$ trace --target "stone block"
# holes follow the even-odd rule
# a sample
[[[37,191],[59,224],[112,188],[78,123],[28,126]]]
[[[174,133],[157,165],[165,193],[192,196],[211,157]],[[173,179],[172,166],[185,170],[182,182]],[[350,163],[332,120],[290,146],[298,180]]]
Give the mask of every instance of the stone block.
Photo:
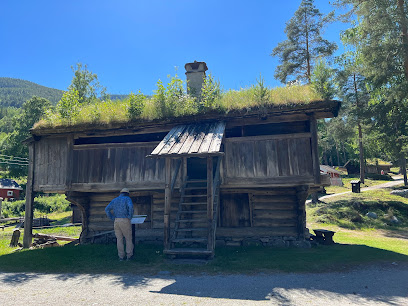
[[[284,248],[288,246],[287,242],[286,242],[282,239],[277,239],[270,241],[268,244],[268,246],[270,246],[278,248]]]
[[[243,239],[242,245],[245,246],[260,246],[261,244],[261,242],[259,240],[255,239],[245,239],[244,241]]]

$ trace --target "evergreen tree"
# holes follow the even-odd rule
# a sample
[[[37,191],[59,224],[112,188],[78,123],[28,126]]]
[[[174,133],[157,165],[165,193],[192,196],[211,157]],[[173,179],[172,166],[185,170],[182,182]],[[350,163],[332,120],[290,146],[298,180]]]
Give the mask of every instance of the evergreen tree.
[[[408,41],[408,2],[404,0],[339,0],[338,5],[352,5],[353,11],[358,17],[351,36],[349,38],[349,43],[355,45],[360,54],[363,68],[362,72],[366,79],[369,87],[373,112],[374,124],[381,136],[381,140],[391,157],[400,159],[403,170],[405,185],[408,184],[406,173],[406,155],[408,147]]]
[[[279,57],[281,64],[275,69],[275,77],[283,83],[287,82],[289,76],[293,76],[295,80],[303,80],[310,84],[315,59],[319,57],[324,57],[331,56],[337,48],[336,44],[322,38],[322,29],[333,17],[333,12],[324,17],[314,5],[314,0],[302,0],[298,9],[286,25],[285,32],[287,36],[287,40],[281,42],[274,49],[271,55]]]

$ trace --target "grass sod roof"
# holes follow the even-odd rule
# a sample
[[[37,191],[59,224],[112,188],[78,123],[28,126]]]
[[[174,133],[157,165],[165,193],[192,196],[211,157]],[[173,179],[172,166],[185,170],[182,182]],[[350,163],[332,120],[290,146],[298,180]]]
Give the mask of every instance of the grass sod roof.
[[[185,107],[188,101],[183,100],[175,106],[180,106],[180,110],[172,116],[163,117],[158,114],[157,110],[159,106],[154,98],[147,98],[141,115],[137,118],[131,119],[128,112],[129,100],[117,101],[102,101],[91,104],[82,105],[78,116],[69,120],[60,118],[57,112],[49,113],[45,118],[36,123],[30,133],[39,135],[114,129],[123,129],[153,126],[210,120],[226,120],[240,117],[244,118],[257,117],[268,115],[276,115],[300,113],[314,113],[320,118],[336,116],[340,105],[338,101],[324,100],[309,86],[292,86],[288,87],[280,87],[268,90],[266,98],[261,103],[257,99],[253,87],[237,91],[231,90],[223,93],[221,98],[216,101],[211,108],[200,111],[191,104]]]

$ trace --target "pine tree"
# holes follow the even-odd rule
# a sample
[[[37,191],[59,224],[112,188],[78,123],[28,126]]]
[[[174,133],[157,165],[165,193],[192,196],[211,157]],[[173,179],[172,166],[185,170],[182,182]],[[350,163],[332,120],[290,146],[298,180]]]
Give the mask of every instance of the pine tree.
[[[403,169],[405,185],[408,184],[406,173],[406,157],[408,146],[408,26],[408,4],[406,0],[339,0],[338,5],[352,5],[352,11],[358,18],[353,30],[354,34],[349,37],[349,43],[354,44],[361,55],[362,73],[366,78],[371,98],[370,102],[374,110],[373,115],[375,126],[380,134],[383,145],[394,159],[399,158]]]
[[[275,69],[275,77],[283,83],[287,83],[289,75],[295,78],[291,80],[301,80],[310,83],[315,60],[319,57],[330,57],[337,48],[336,44],[322,38],[322,29],[333,17],[333,12],[324,17],[314,5],[314,0],[302,0],[298,9],[286,25],[285,32],[287,36],[287,40],[281,42],[274,49],[271,55],[279,57],[281,64]]]

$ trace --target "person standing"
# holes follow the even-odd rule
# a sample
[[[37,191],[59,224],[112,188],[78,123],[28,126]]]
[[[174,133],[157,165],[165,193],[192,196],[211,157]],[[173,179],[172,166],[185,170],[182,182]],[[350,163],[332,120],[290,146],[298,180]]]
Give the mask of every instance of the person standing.
[[[114,221],[114,228],[115,234],[117,241],[117,245],[119,260],[123,261],[126,255],[128,261],[133,257],[133,247],[131,221],[134,212],[132,200],[129,196],[129,189],[123,188],[121,191],[119,196],[114,199],[109,203],[105,209],[106,214],[110,219]],[[125,254],[123,238],[124,236],[126,243],[126,254]]]

